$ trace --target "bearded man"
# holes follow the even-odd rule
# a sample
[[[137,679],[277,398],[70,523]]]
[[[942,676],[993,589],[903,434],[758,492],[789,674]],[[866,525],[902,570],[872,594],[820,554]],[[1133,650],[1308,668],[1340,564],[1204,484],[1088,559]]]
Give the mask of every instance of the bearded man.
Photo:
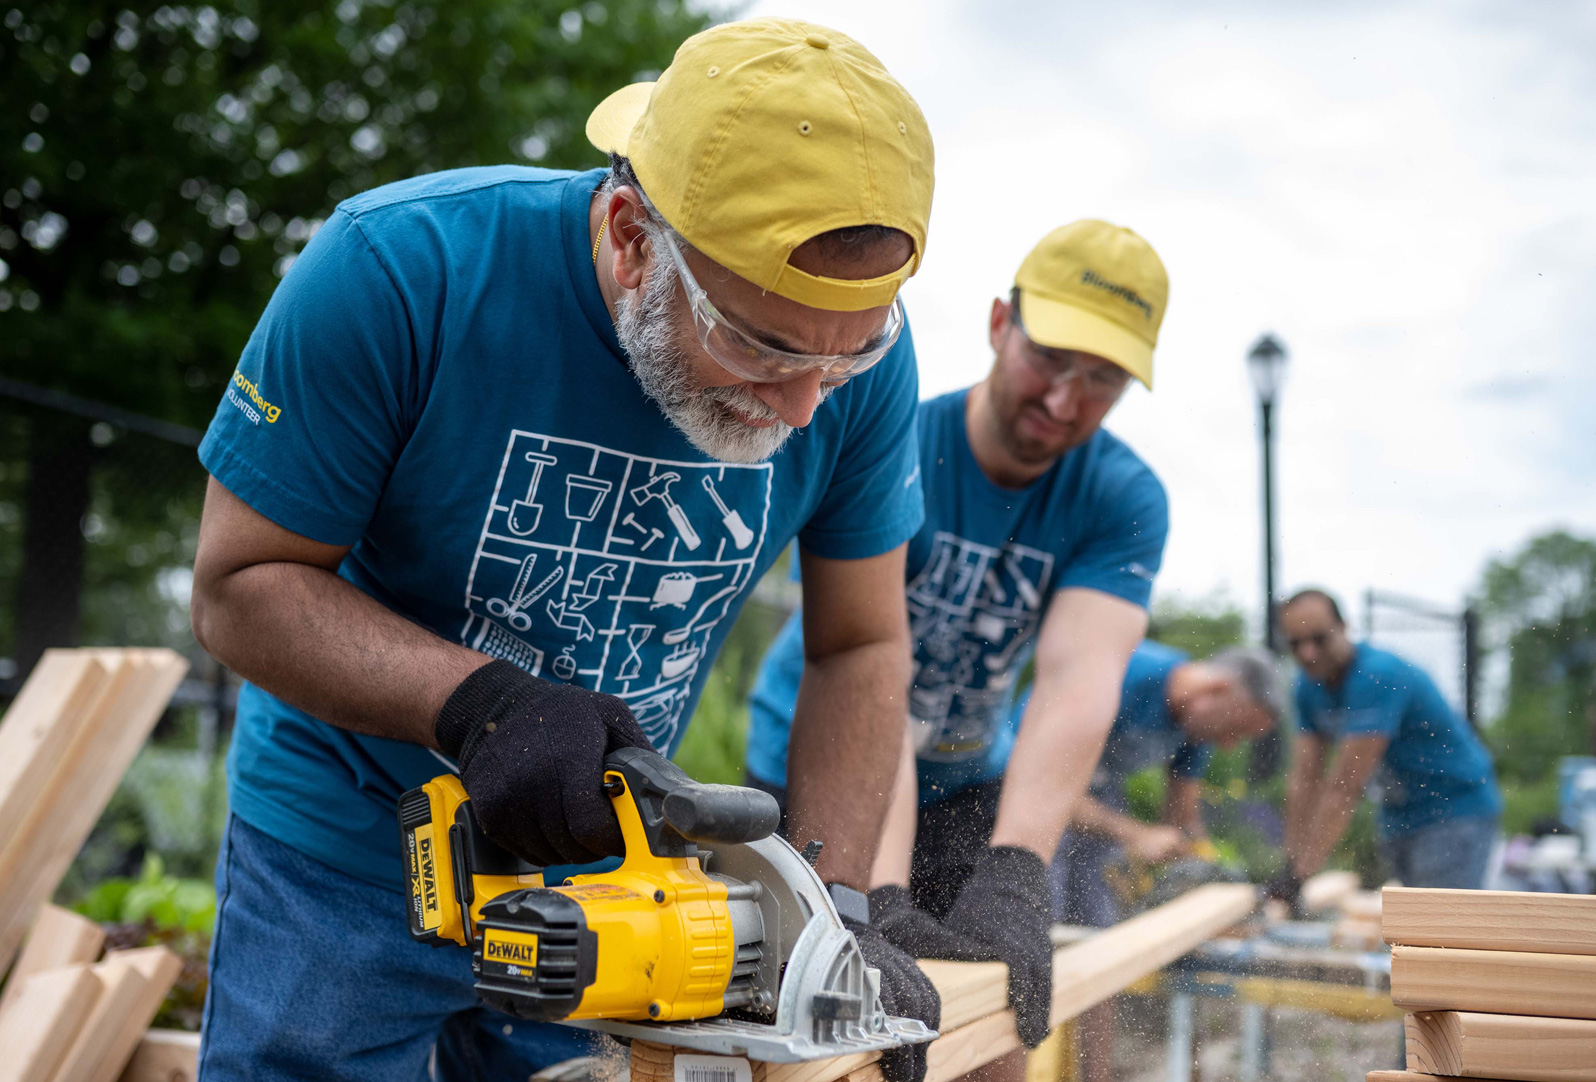
[[[446,171],[382,187],[341,203],[287,275],[256,327],[200,452],[211,477],[194,576],[193,626],[205,648],[245,677],[229,764],[232,815],[217,868],[219,905],[200,1066],[205,1079],[396,1079],[523,1077],[575,1050],[577,1031],[515,1023],[477,1001],[466,950],[425,950],[407,937],[394,806],[403,791],[456,768],[488,835],[538,866],[585,864],[622,852],[620,830],[601,788],[604,755],[628,745],[673,751],[742,600],[791,538],[800,541],[814,665],[801,706],[813,769],[792,779],[792,813],[806,837],[825,839],[818,866],[881,980],[886,1010],[936,1023],[937,995],[912,962],[859,917],[896,760],[909,653],[902,589],[905,544],[923,519],[914,435],[917,372],[897,290],[922,263],[932,190],[932,142],[912,97],[856,41],[816,25],[769,19],[726,24],[687,40],[659,81],[619,89],[594,111],[586,131],[611,168],[579,173],[505,167]],[[924,1049],[898,1049],[884,1061],[893,1082],[924,1076]]]

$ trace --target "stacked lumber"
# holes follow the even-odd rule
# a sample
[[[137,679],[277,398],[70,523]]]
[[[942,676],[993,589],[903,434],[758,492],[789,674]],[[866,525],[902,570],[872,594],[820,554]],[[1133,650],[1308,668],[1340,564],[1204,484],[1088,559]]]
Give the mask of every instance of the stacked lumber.
[[[1209,884],[1112,927],[1055,948],[1050,1024],[1059,1026],[1189,952],[1192,948],[1249,916],[1256,905],[1256,888],[1246,884]],[[1000,962],[964,963],[923,960],[919,963],[942,997],[941,1035],[929,1046],[927,1082],[947,1082],[1021,1048],[1012,1011],[1007,1008],[1007,967]],[[754,1082],[882,1082],[875,1052],[797,1064],[752,1064]],[[674,1052],[671,1048],[634,1040],[632,1047],[631,1076],[633,1082],[673,1082]]]
[[[1368,1082],[1408,1082],[1428,1078],[1494,1079],[1509,1082],[1596,1082],[1596,896],[1512,892],[1386,888],[1383,901],[1383,932],[1392,949],[1392,1002],[1406,1010],[1406,1072],[1371,1072]]]
[[[47,903],[187,670],[187,662],[173,651],[161,649],[47,650],[0,723],[0,821],[7,826],[0,840],[0,969],[11,968],[0,1002],[0,1082],[116,1082],[181,970],[180,958],[164,947],[110,952],[100,959],[105,936],[93,922]]]

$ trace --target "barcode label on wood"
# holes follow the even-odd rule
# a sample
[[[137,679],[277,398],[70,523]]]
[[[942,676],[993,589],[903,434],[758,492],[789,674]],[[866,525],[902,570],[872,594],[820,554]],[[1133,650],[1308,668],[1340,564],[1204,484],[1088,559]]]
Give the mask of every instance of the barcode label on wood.
[[[752,1082],[752,1067],[747,1058],[677,1053],[674,1063],[674,1082]]]

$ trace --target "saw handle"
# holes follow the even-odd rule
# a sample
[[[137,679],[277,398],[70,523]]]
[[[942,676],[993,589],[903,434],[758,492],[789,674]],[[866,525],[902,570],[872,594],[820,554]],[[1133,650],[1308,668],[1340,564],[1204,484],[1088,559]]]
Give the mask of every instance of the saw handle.
[[[771,836],[780,824],[780,808],[774,796],[760,790],[738,786],[697,783],[673,763],[649,749],[624,748],[610,754],[605,761],[606,770],[620,775],[625,786],[605,786],[617,802],[629,795],[639,817],[651,852],[660,857],[691,856],[690,843],[741,844]]]

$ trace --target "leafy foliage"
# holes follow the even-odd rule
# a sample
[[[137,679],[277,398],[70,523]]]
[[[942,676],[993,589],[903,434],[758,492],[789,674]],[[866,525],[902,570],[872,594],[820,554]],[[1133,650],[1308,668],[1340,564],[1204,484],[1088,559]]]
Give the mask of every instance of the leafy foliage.
[[[146,857],[141,874],[136,878],[109,878],[96,885],[74,908],[96,922],[120,924],[149,924],[153,930],[201,933],[208,936],[213,932],[216,913],[216,896],[212,885],[202,880],[181,879],[167,875],[161,857],[152,853]]]
[[[1590,754],[1596,727],[1596,540],[1555,531],[1534,538],[1512,557],[1490,563],[1483,576],[1480,604],[1491,646],[1506,650],[1509,658],[1507,696],[1502,713],[1486,731],[1503,777],[1532,784],[1550,777],[1562,755]]]
[[[156,1026],[198,1030],[208,982],[207,956],[215,925],[217,904],[214,889],[207,881],[177,878],[167,874],[160,856],[150,853],[138,878],[109,878],[96,885],[75,907],[78,912],[107,927],[107,949],[127,949],[163,944],[179,955],[183,966],[154,1021]]]
[[[0,43],[0,171],[10,185],[0,198],[0,253],[10,277],[0,288],[0,327],[16,363],[8,374],[199,427],[208,418],[242,344],[276,281],[338,200],[378,184],[442,168],[514,160],[574,167],[601,160],[581,135],[586,115],[608,92],[666,66],[676,44],[708,22],[676,0],[621,0],[572,6],[563,0],[454,0],[450,4],[385,0],[226,2],[195,6],[55,1],[9,9]]]

